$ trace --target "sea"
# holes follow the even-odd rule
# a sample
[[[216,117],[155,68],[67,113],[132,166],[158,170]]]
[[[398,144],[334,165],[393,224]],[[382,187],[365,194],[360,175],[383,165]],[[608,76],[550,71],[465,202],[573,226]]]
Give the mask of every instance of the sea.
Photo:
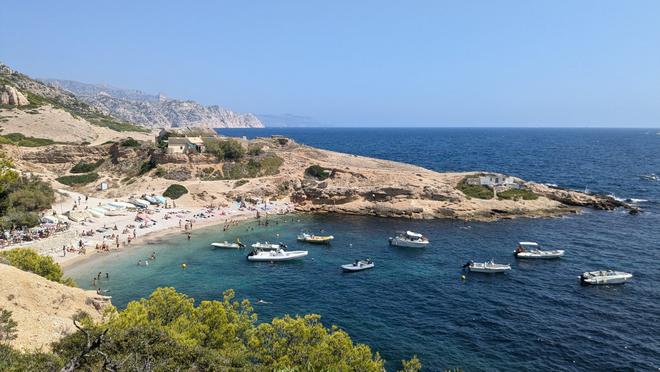
[[[319,313],[327,326],[335,325],[349,333],[354,341],[367,344],[385,359],[387,370],[397,370],[401,360],[418,355],[426,372],[458,367],[466,371],[582,371],[659,370],[660,364],[660,183],[639,176],[660,172],[660,134],[651,129],[378,128],[268,128],[264,129],[221,129],[221,134],[252,138],[279,134],[318,148],[410,163],[438,171],[493,171],[576,190],[607,194],[638,205],[644,212],[632,216],[624,210],[607,211],[585,210],[581,214],[555,218],[502,220],[488,223],[442,220],[424,221],[336,215],[290,215],[272,219],[267,227],[248,221],[224,233],[220,226],[196,230],[190,242],[182,235],[169,236],[119,254],[111,254],[66,270],[82,287],[91,288],[91,277],[98,272],[109,272],[110,278],[100,283],[120,309],[129,302],[149,295],[155,288],[168,285],[199,300],[219,299],[225,289],[234,288],[237,297],[251,300],[261,322],[286,314]],[[211,249],[209,242],[239,239],[247,243],[264,240],[287,243],[290,249],[310,250],[305,261],[273,264],[247,262],[245,251]],[[567,251],[564,258],[542,262],[517,260],[511,255],[518,242],[530,240]],[[612,268],[633,273],[634,279],[625,285],[585,287],[578,282],[580,272]],[[426,234],[432,243],[425,249],[396,248],[388,246],[388,237],[404,229]],[[490,261],[512,264],[512,271],[497,275],[464,274],[461,267],[467,260]],[[301,231],[331,234],[336,237],[330,246],[305,245],[294,240]],[[377,266],[371,270],[346,275],[339,266],[368,256]],[[135,263],[155,251],[158,258],[147,267],[138,267]]]

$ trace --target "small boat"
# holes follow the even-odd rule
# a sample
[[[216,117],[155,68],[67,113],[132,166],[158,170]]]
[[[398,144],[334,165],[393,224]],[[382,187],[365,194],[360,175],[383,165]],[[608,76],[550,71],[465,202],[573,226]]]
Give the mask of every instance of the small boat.
[[[158,200],[155,197],[146,195],[143,199],[147,201],[151,204],[155,204],[153,205],[159,204]]]
[[[543,250],[539,249],[539,244],[535,242],[519,242],[518,246],[514,252],[514,256],[517,258],[534,259],[553,259],[563,257],[565,250]]]
[[[246,246],[245,245],[239,242],[231,243],[227,241],[226,241],[218,243],[218,242],[211,243],[211,246],[218,248],[235,249],[243,248]]]
[[[129,202],[135,206],[141,208],[147,208],[152,204],[148,202],[148,201],[140,199],[130,199]]]
[[[282,243],[282,242],[275,244],[267,242],[261,243],[262,242],[258,242],[251,245],[252,248],[260,250],[276,250],[280,249],[287,248],[286,244]]]
[[[623,284],[629,280],[634,276],[630,273],[609,270],[605,271],[599,271],[585,272],[579,277],[582,285],[598,285],[619,284]]]
[[[248,261],[268,262],[281,261],[286,261],[300,259],[308,255],[308,251],[286,251],[280,248],[276,250],[261,251],[263,250],[255,250],[249,253],[247,257]]]
[[[467,269],[471,272],[490,273],[501,273],[506,271],[511,270],[511,266],[508,264],[497,264],[492,260],[488,262],[478,262],[469,261],[462,267]]]
[[[297,240],[300,241],[315,244],[329,244],[334,238],[335,237],[331,235],[327,236],[322,236],[305,233],[302,233],[297,236]]]
[[[393,246],[406,247],[425,247],[429,244],[429,240],[421,234],[410,231],[406,231],[397,234],[394,238],[390,237],[389,240],[389,244]]]
[[[652,174],[645,175],[641,175],[640,178],[645,180],[652,181],[656,181],[660,180],[660,177],[654,173],[650,173]]]
[[[355,272],[373,268],[376,265],[369,259],[365,259],[367,260],[356,260],[354,263],[350,264],[341,265],[343,271],[348,272]]]
[[[154,196],[154,197],[159,203],[160,204],[166,204],[167,199],[162,196]]]

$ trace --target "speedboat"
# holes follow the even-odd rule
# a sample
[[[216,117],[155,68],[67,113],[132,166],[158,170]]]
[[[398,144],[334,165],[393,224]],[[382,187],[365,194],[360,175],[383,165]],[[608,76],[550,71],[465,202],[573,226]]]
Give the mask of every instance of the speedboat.
[[[501,273],[506,271],[511,270],[511,266],[508,264],[497,264],[492,260],[488,262],[477,262],[469,261],[462,267],[467,269],[471,272],[492,273]]]
[[[519,242],[518,246],[514,252],[515,258],[536,259],[551,259],[563,257],[565,250],[543,250],[539,249],[539,244],[535,242]]]
[[[276,250],[284,248],[288,248],[287,247],[284,243],[279,243],[275,244],[267,242],[261,243],[262,242],[258,242],[251,245],[252,248],[260,250]]]
[[[369,259],[365,259],[367,260],[356,260],[354,263],[350,264],[341,265],[343,271],[350,272],[355,272],[373,268],[376,265]]]
[[[297,236],[297,240],[300,241],[315,244],[329,244],[331,240],[335,238],[331,235],[326,236],[322,236],[311,234],[306,233],[302,233]]]
[[[397,234],[394,238],[390,237],[389,240],[390,245],[394,246],[405,247],[425,247],[429,244],[429,240],[421,234],[410,231],[406,231]]]
[[[619,284],[623,284],[629,280],[634,276],[630,273],[609,270],[605,271],[601,270],[601,271],[584,272],[579,278],[583,285],[598,285]]]
[[[308,255],[308,251],[286,251],[280,248],[276,250],[260,251],[262,250],[255,250],[249,253],[247,257],[249,261],[271,262],[272,261],[286,261],[300,259]]]
[[[237,249],[246,247],[245,246],[245,245],[239,242],[234,243],[230,243],[227,241],[226,241],[218,243],[218,242],[211,243],[211,246],[218,248]]]

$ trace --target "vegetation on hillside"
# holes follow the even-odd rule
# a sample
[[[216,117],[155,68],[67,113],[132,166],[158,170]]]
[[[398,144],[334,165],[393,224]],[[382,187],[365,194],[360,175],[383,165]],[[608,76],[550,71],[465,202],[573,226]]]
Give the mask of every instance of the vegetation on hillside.
[[[330,169],[324,168],[319,165],[316,165],[316,164],[309,167],[305,170],[305,175],[309,176],[321,181],[326,179],[330,177],[332,170]]]
[[[137,140],[134,139],[130,137],[126,139],[125,139],[120,142],[120,145],[123,147],[140,147],[141,145],[141,143]]]
[[[238,162],[224,162],[222,170],[224,175],[223,179],[232,179],[251,178],[275,175],[279,173],[279,167],[283,164],[284,160],[278,156],[274,155],[266,155],[266,156],[255,158],[251,158],[246,161]]]
[[[100,159],[95,162],[89,163],[82,161],[81,161],[76,164],[71,168],[70,173],[75,173],[77,174],[82,173],[86,173],[91,172],[97,169],[104,161],[104,159]]]
[[[185,186],[178,184],[172,184],[167,188],[163,194],[164,197],[167,197],[173,199],[177,199],[188,192],[187,188]]]
[[[27,137],[20,133],[10,133],[5,135],[0,135],[0,144],[10,144],[23,147],[38,147],[51,145],[57,143],[50,139],[41,138],[33,137]]]
[[[99,175],[96,173],[88,173],[84,174],[76,175],[71,175],[63,176],[56,178],[57,181],[63,184],[70,186],[80,186],[88,184],[95,181],[99,179]]]
[[[528,189],[509,189],[501,192],[497,192],[497,196],[499,199],[516,200],[522,199],[523,200],[536,200],[539,196]]]
[[[471,185],[467,183],[467,179],[472,177],[466,177],[462,180],[461,180],[457,186],[457,189],[467,196],[482,199],[493,199],[494,195],[493,189],[489,187],[481,185]]]
[[[21,106],[11,106],[6,108],[16,108],[21,110],[30,111],[45,105],[50,105],[68,112],[73,116],[85,119],[92,124],[121,132],[126,131],[145,132],[149,132],[149,129],[119,120],[113,117],[106,115],[89,105],[65,93],[51,94],[47,96],[30,91],[27,87],[41,86],[44,92],[53,92],[54,88],[48,88],[42,83],[32,79],[24,74],[18,73],[8,74],[4,73],[0,75],[0,84],[4,84],[12,86],[16,88],[24,94],[29,101],[29,105]]]
[[[215,156],[219,160],[232,160],[236,161],[242,159],[246,152],[241,143],[235,139],[231,139],[221,140],[210,138],[205,138],[204,142],[207,152]]]
[[[354,344],[347,333],[335,327],[327,328],[322,324],[318,315],[286,316],[259,324],[249,300],[237,301],[232,290],[225,291],[222,300],[195,303],[193,299],[170,288],[159,288],[149,298],[130,302],[124,311],[111,310],[106,322],[96,323],[82,313],[74,318],[79,331],[53,344],[53,353],[18,353],[8,348],[0,348],[0,369],[21,369],[30,363],[29,370],[49,371],[58,369],[91,371],[102,370],[125,371],[161,370],[212,371],[238,370],[247,371],[384,371],[384,361],[365,344]],[[416,358],[404,362],[404,370],[410,372],[418,371],[422,366]]]
[[[10,265],[25,271],[31,272],[52,281],[64,284],[70,286],[75,286],[74,281],[70,278],[63,277],[63,272],[59,264],[53,261],[52,257],[39,255],[35,250],[28,248],[17,248],[0,252],[0,260]]]
[[[55,199],[54,192],[50,185],[36,177],[29,177],[21,176],[14,168],[14,162],[10,159],[0,152],[0,228],[5,229],[9,229],[13,227],[32,227],[39,223],[39,212],[50,208]]]

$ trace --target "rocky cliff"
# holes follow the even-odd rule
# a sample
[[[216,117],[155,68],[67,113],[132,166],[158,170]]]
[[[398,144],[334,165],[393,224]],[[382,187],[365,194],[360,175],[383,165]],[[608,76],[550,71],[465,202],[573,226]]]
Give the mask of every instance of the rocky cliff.
[[[85,102],[105,113],[126,121],[154,128],[199,127],[224,128],[263,127],[261,121],[255,116],[251,114],[239,114],[227,109],[217,106],[205,106],[193,101],[185,101],[170,99],[161,94],[153,95],[136,90],[129,90],[102,85],[89,84],[66,80],[44,79],[43,81],[52,86],[69,91]]]
[[[28,99],[20,92],[15,88],[9,85],[0,86],[0,104],[5,105],[10,105],[21,106],[28,105],[29,103]]]

